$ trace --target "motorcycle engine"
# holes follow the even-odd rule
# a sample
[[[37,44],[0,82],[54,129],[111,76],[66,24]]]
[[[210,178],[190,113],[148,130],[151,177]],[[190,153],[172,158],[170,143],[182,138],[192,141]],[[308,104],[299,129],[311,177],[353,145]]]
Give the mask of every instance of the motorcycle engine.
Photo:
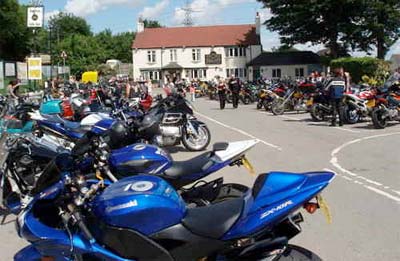
[[[175,137],[177,138],[181,136],[181,131],[179,127],[177,126],[168,126],[162,125],[158,128],[160,129],[160,133],[162,136],[169,137]]]
[[[168,146],[172,146],[177,144],[178,139],[174,137],[169,137],[158,135],[154,138],[154,143],[161,147]]]

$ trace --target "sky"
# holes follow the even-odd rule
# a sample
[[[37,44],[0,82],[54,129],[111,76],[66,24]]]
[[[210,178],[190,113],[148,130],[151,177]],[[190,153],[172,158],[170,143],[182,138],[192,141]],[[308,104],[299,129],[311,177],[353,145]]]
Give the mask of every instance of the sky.
[[[94,32],[99,32],[105,29],[110,29],[115,33],[127,31],[135,31],[138,18],[141,16],[145,18],[159,21],[163,26],[181,26],[184,18],[184,11],[181,9],[186,5],[186,0],[42,0],[45,7],[46,19],[61,11],[68,12],[86,19]],[[263,9],[261,4],[255,0],[190,0],[190,7],[194,11],[192,14],[194,25],[235,24],[249,24],[254,23],[256,12],[259,12],[263,22],[271,16],[269,9]],[[262,25],[261,37],[264,50],[268,51],[272,48],[280,45],[279,37],[278,33],[270,32]],[[323,48],[323,46],[313,46],[305,44],[294,46],[299,49],[317,51]],[[400,53],[400,39],[391,49],[387,56],[390,57],[392,53]],[[365,53],[356,52],[352,55],[364,57]],[[29,0],[20,0],[20,3],[25,4],[29,3]]]

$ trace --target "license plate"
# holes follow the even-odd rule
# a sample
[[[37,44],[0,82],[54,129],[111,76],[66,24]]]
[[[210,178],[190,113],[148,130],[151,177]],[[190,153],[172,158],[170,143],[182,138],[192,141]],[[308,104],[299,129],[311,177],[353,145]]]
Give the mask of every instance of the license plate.
[[[327,203],[320,194],[316,197],[317,199],[318,204],[324,215],[328,224],[331,224],[332,222],[332,216],[329,207]]]

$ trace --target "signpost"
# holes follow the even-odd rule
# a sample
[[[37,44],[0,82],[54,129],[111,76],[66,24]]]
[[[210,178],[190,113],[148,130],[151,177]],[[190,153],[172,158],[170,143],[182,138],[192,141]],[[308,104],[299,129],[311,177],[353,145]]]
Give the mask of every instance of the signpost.
[[[68,54],[64,51],[63,50],[60,56],[63,60],[63,75],[64,81],[66,80],[65,76],[66,72],[65,67],[67,55]]]
[[[42,6],[31,6],[27,8],[27,27],[30,28],[42,28],[44,23],[44,7]]]

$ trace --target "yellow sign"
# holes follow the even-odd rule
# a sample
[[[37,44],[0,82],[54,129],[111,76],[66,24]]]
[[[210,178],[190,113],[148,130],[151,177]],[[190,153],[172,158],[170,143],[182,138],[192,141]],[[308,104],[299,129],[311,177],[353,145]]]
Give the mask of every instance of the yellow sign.
[[[31,80],[41,80],[42,78],[42,59],[40,58],[28,58],[28,79]]]

